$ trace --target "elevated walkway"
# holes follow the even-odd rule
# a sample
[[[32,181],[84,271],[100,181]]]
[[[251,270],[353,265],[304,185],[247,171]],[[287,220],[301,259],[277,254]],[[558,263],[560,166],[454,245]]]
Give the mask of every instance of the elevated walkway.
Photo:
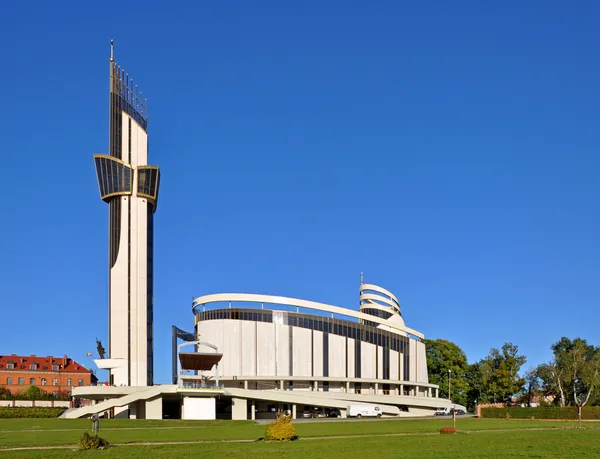
[[[113,397],[96,404],[70,410],[64,412],[60,417],[70,419],[86,417],[106,411],[114,408],[121,407],[135,403],[139,401],[143,401],[167,394],[173,394],[177,393],[177,387],[174,385],[158,385],[140,389],[128,394],[114,397],[113,393],[118,392],[110,389],[126,389],[124,388],[115,388],[98,386],[95,395],[100,396],[103,391],[107,395],[113,395]]]
[[[275,402],[300,405],[321,406],[346,410],[350,403],[348,399],[326,396],[325,397],[315,396],[318,392],[285,391],[273,390],[255,390],[236,388],[227,388],[224,395],[229,395],[233,397],[271,402]],[[396,416],[400,415],[399,407],[377,402],[383,414]],[[362,404],[366,402],[366,399],[361,399]],[[326,394],[333,395],[333,393],[323,393]],[[338,395],[346,395],[344,394],[335,394]]]

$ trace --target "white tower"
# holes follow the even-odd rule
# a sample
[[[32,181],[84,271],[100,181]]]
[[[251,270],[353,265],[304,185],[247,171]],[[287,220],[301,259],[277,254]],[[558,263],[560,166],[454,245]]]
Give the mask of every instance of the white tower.
[[[111,41],[110,76],[110,155],[94,155],[101,198],[109,204],[109,359],[101,366],[110,370],[110,383],[119,386],[144,386],[153,384],[153,215],[156,210],[160,176],[158,167],[148,165],[147,111],[145,102],[137,86],[125,71],[114,62],[114,49]]]

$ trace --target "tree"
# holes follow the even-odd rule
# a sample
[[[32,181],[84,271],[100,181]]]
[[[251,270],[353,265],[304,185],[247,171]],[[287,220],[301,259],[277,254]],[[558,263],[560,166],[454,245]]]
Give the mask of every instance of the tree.
[[[539,393],[540,387],[540,380],[537,367],[528,369],[524,374],[523,377],[525,381],[525,385],[521,394],[518,400],[518,403],[525,404],[529,407],[531,407],[535,395]]]
[[[440,339],[432,340],[425,339],[424,343],[426,347],[427,364],[430,383],[439,385],[439,395],[444,398],[448,398],[461,405],[467,405],[468,385],[466,374],[469,367],[465,353],[461,350],[459,346],[449,341]],[[451,371],[451,394],[448,393],[449,371]]]
[[[12,397],[10,390],[4,387],[0,387],[0,400],[10,400]]]
[[[582,409],[588,402],[593,391],[600,383],[600,348],[596,348],[592,345],[588,345],[586,340],[577,338],[572,342],[573,346],[566,356],[566,364],[572,380],[573,396],[574,402],[578,409],[578,418],[581,422],[581,413]]]
[[[44,391],[38,387],[34,385],[32,385],[20,392],[19,397],[26,400],[43,400],[48,398],[48,394]]]
[[[526,380],[520,376],[519,372],[522,366],[526,361],[526,357],[518,354],[518,346],[508,342],[502,346],[501,350],[494,348],[491,349],[489,355],[478,363],[478,368],[481,379],[480,383],[481,387],[481,401],[488,402],[510,402],[512,397],[523,389]]]

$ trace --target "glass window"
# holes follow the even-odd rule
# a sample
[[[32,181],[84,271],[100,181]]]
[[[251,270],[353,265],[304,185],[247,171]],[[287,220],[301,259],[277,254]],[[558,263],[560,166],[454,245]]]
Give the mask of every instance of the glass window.
[[[47,382],[45,378],[42,378],[41,381],[42,386],[46,386]]]
[[[67,381],[67,385],[70,386],[72,386],[72,379],[68,379]]]
[[[101,195],[102,198],[115,193],[130,194],[132,190],[131,175],[131,167],[122,163],[111,157],[96,157],[95,160],[97,176]]]
[[[30,378],[29,383],[30,385],[34,385],[35,383],[35,378]]]
[[[83,386],[84,384],[82,379],[78,380],[78,386]]]
[[[9,377],[7,379],[7,385],[11,385],[13,384],[12,379],[13,378]]]
[[[20,385],[24,385],[25,384],[24,382],[24,378],[22,377],[21,376],[18,380],[18,384]]]
[[[10,370],[14,369],[14,363],[8,363],[7,365],[7,369]]]
[[[55,364],[53,366],[53,371],[59,371],[59,365]]]
[[[37,369],[37,365],[35,364],[31,364],[30,366],[30,370],[35,370]]]

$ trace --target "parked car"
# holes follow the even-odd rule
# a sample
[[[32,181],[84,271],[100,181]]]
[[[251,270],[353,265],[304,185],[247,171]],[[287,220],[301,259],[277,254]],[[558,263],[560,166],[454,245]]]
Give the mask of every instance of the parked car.
[[[374,405],[350,405],[347,409],[347,417],[356,417],[358,418],[363,417],[381,417],[382,415],[381,411],[379,407]]]
[[[336,418],[341,417],[341,415],[340,410],[336,408],[332,408],[327,411],[327,416],[330,418]]]
[[[455,411],[456,415],[464,415],[466,414],[465,410],[461,409],[456,409]]]
[[[434,416],[444,416],[451,415],[452,411],[451,408],[447,407],[441,407],[437,408],[434,414],[436,415]]]
[[[302,415],[303,418],[311,418],[312,416],[311,412],[309,411],[304,411]]]

